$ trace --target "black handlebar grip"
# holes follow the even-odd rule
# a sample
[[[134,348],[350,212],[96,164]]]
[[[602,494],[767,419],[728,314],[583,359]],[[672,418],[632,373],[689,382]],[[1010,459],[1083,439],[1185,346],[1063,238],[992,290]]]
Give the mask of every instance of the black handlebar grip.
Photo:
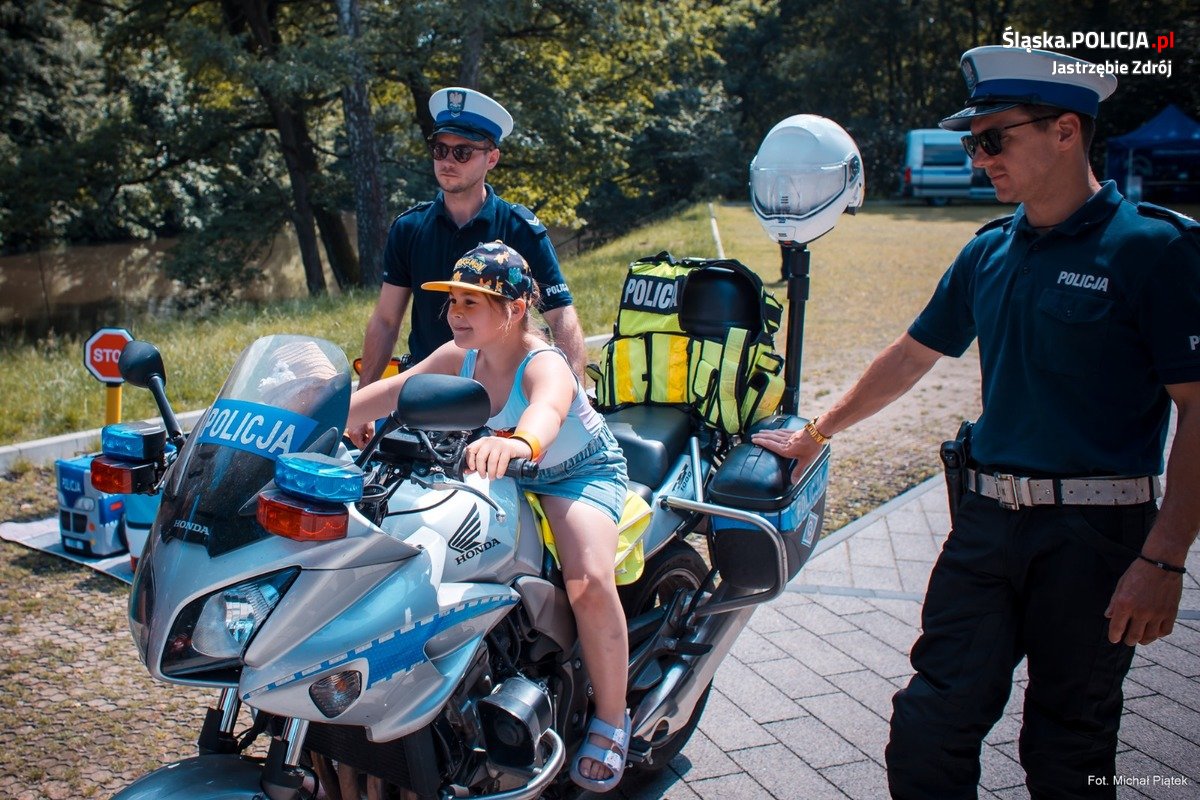
[[[505,477],[524,479],[532,479],[536,477],[538,472],[538,466],[536,462],[530,459],[520,458],[513,458],[509,462],[505,472]]]

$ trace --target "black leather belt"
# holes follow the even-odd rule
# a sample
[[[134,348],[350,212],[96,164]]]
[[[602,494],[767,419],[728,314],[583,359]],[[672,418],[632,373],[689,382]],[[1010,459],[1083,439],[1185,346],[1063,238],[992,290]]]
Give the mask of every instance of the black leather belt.
[[[1039,505],[1083,505],[1116,506],[1135,505],[1154,500],[1162,494],[1158,476],[1098,478],[1044,479],[1026,477],[1005,473],[984,473],[968,467],[967,474],[967,490],[998,501],[1001,507],[1010,510]]]

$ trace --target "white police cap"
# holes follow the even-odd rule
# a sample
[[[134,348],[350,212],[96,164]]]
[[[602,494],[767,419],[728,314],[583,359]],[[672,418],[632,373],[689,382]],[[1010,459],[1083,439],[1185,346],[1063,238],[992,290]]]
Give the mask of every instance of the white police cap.
[[[476,141],[488,139],[497,144],[513,130],[513,118],[505,108],[488,96],[472,89],[451,86],[435,92],[429,100],[429,109],[434,121],[434,134],[445,132],[455,134]]]
[[[984,46],[969,50],[962,55],[960,67],[970,93],[966,108],[940,121],[940,127],[954,131],[968,130],[974,118],[1004,111],[1021,104],[1046,105],[1095,117],[1101,101],[1108,98],[1116,89],[1117,81],[1113,75],[1098,71],[1092,63],[1056,52],[999,46]]]

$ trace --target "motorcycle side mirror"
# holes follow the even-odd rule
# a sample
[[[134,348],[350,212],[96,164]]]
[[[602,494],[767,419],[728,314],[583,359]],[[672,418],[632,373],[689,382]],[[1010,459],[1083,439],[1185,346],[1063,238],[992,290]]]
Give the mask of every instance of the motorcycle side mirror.
[[[419,374],[410,376],[401,388],[393,417],[399,425],[430,431],[453,431],[470,430],[484,426],[491,415],[491,401],[486,389],[478,382],[469,378],[447,375]]]
[[[126,381],[141,388],[150,388],[153,377],[157,376],[165,386],[166,381],[164,364],[159,350],[152,344],[139,340],[134,340],[127,343],[122,350],[118,363],[119,372]]]
[[[124,380],[135,386],[147,389],[151,392],[162,417],[169,439],[177,448],[182,446],[185,440],[180,426],[166,396],[165,389],[166,382],[165,369],[161,354],[155,346],[147,342],[139,340],[132,340],[125,345],[118,361],[118,369]]]

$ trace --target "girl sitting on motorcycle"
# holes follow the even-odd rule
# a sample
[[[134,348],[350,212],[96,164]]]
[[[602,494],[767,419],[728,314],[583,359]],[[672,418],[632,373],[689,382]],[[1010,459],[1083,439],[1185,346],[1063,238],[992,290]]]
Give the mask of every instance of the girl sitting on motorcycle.
[[[346,432],[362,447],[373,432],[372,421],[393,412],[401,386],[410,374],[433,373],[460,375],[480,381],[492,399],[492,416],[488,424],[497,434],[478,439],[467,448],[467,469],[494,480],[503,476],[511,458],[532,458],[540,464],[537,478],[519,481],[520,488],[538,495],[554,534],[561,566],[594,690],[595,714],[572,766],[571,777],[578,785],[595,792],[611,791],[621,779],[629,746],[630,720],[624,704],[629,650],[625,622],[615,583],[614,561],[618,542],[617,522],[621,515],[627,486],[626,460],[603,418],[591,407],[564,354],[533,331],[529,311],[538,301],[537,286],[522,255],[499,241],[477,246],[456,262],[451,280],[423,283],[422,289],[449,292],[446,314],[454,339],[402,374],[366,386],[352,396]]]

